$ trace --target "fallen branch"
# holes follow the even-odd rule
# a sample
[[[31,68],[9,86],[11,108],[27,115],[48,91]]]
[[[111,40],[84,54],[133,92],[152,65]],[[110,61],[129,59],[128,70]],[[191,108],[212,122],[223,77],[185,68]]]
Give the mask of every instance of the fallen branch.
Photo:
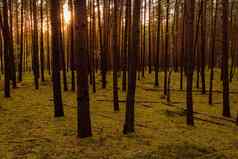
[[[154,91],[158,92],[159,91],[163,91],[163,89],[161,88],[149,88],[137,86],[139,87],[146,91]],[[176,92],[186,92],[186,90],[176,89],[170,89],[171,91]],[[214,90],[211,92],[216,93],[223,93],[223,91],[218,90]],[[231,91],[228,93],[233,94],[238,94],[238,91]],[[191,92],[201,92],[201,90],[194,90]]]
[[[152,103],[150,104],[157,103],[162,103],[158,101],[134,101],[137,103]],[[107,99],[96,99],[96,101],[103,102],[113,102],[113,100]],[[126,100],[119,100],[119,103],[126,103]]]
[[[222,126],[226,126],[226,127],[228,126],[223,123],[218,122],[210,120],[200,118],[196,116],[192,117],[197,120],[203,121],[206,122],[213,124]],[[176,114],[180,116],[184,116],[185,114],[181,112],[177,112],[169,110],[167,110],[168,112]]]
[[[234,119],[222,117],[219,117],[214,115],[210,115],[206,113],[203,113],[194,111],[193,113],[196,114],[205,116],[211,118],[225,121],[230,122],[237,124],[236,120]],[[177,108],[183,111],[188,111],[185,109],[177,106],[177,105],[169,103],[161,102],[162,104],[173,107]]]
[[[151,105],[143,104],[142,105],[143,107],[148,108],[153,108]]]

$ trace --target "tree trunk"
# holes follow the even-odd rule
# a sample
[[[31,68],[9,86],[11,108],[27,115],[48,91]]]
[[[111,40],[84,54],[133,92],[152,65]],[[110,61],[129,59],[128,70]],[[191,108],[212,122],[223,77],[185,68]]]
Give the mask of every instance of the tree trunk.
[[[155,86],[157,86],[158,88],[159,84],[159,62],[160,46],[160,24],[161,26],[160,22],[161,24],[160,18],[161,20],[161,0],[159,0],[158,3],[158,19],[157,34],[157,48],[156,55],[155,70]]]
[[[20,33],[21,31],[20,44],[20,53],[19,58],[18,71],[19,75],[18,76],[18,81],[20,81],[21,83],[22,79],[22,75],[23,69],[22,71],[23,65],[23,50],[24,44],[23,33],[24,35],[23,31],[23,27],[24,19],[23,20],[24,16],[23,18],[24,14],[23,12],[24,6],[24,0],[21,0],[21,28]]]
[[[40,13],[40,18],[41,22],[40,25],[41,23],[40,34],[40,62],[41,66],[40,64],[41,68],[41,81],[43,82],[45,81],[44,70],[44,44],[43,39],[44,41],[43,30],[43,0],[41,0]]]
[[[133,7],[134,5],[133,14],[133,18],[132,29],[133,27],[132,34],[132,38],[130,34],[130,36],[129,40],[132,40],[132,44],[133,52],[129,44],[129,48],[130,47],[128,54],[128,90],[127,94],[126,111],[126,119],[125,121],[123,133],[126,134],[134,132],[134,108],[135,100],[136,80],[136,69],[137,63],[136,65],[137,59],[137,54],[139,53],[140,49],[140,24],[140,14],[141,0],[134,0]],[[128,7],[131,7],[131,1],[129,0]]]
[[[8,5],[7,0],[3,0],[3,30],[4,46],[4,65],[5,63],[4,70],[4,77],[5,75],[4,82],[4,96],[6,97],[10,97],[10,58],[9,56],[10,34],[8,20]]]
[[[114,11],[113,28],[113,38],[112,42],[113,48],[113,90],[114,106],[114,111],[119,111],[118,93],[118,77],[117,79],[118,73],[118,60],[119,58],[118,53],[119,55],[118,49],[119,51],[118,42],[118,28],[117,30],[118,22],[118,4],[117,0],[114,0]]]
[[[193,53],[194,30],[194,18],[195,4],[195,0],[185,0],[184,8],[185,10],[185,17],[184,15],[185,21],[185,31],[186,29],[185,36],[185,46],[186,66],[187,84],[187,92],[186,96],[187,100],[186,99],[187,105],[187,124],[190,125],[194,125],[193,112],[193,100],[192,96],[193,78]]]
[[[87,23],[86,4],[86,0],[75,0],[75,41],[78,45],[75,45],[77,54],[77,60],[76,64],[77,74],[77,91],[78,113],[78,137],[83,138],[92,136],[91,127],[89,102],[88,73],[89,73],[88,68],[88,61],[87,46],[86,41],[87,43]]]
[[[165,60],[164,58],[165,63],[164,68],[164,95],[167,95],[167,81],[168,77],[167,76],[169,64],[168,58],[169,50],[169,11],[170,5],[169,7],[170,2],[171,1],[167,0],[166,15],[166,30],[165,35],[166,33],[165,38],[166,36],[165,43],[165,58],[164,56]]]
[[[206,51],[206,17],[207,19],[206,14],[206,12],[207,8],[206,10],[207,5],[206,1],[208,0],[202,0],[202,12],[201,16],[202,14],[201,23],[201,70],[200,74],[201,72],[202,88],[202,94],[206,94],[205,76],[205,72],[206,58],[205,59]]]
[[[12,9],[13,7],[12,0],[10,0],[8,1],[9,7],[10,18],[9,16],[10,20],[9,19],[10,28],[9,29],[10,33],[10,43],[9,48],[10,64],[10,70],[12,83],[12,87],[14,88],[18,87],[16,85],[16,68],[15,63],[14,48],[13,33],[13,13]]]
[[[211,64],[210,79],[209,95],[209,103],[211,106],[213,102],[213,98],[211,97],[213,97],[212,93],[213,89],[214,71],[215,63],[215,54],[216,38],[216,31],[217,19],[218,3],[216,0],[215,16],[213,22],[212,35],[212,39],[211,54]],[[213,3],[212,4],[214,5],[214,0],[212,0]]]
[[[71,77],[71,91],[75,91],[75,71],[74,73],[75,69],[75,59],[74,61],[75,56],[74,49],[75,49],[74,40],[74,16],[73,12],[74,14],[73,0],[69,0],[69,6],[71,13],[71,17],[70,32],[70,41],[69,39],[70,43],[70,61]]]
[[[123,60],[123,71],[122,86],[122,90],[125,91],[126,91],[127,78],[126,74],[127,70],[127,59],[129,47],[127,46],[129,46],[128,42],[129,44],[129,39],[131,27],[131,15],[130,17],[131,8],[129,7],[128,6],[129,1],[126,1],[126,11],[125,24],[124,39],[124,43]]]
[[[107,81],[106,83],[107,67],[107,62],[105,50],[104,45],[102,31],[101,16],[101,12],[99,8],[100,8],[100,2],[101,1],[97,0],[98,19],[99,35],[100,50],[101,58],[101,68],[102,88],[106,88],[106,85]]]
[[[223,78],[222,78],[223,80],[223,116],[228,117],[230,117],[231,116],[230,111],[229,91],[229,80],[228,65],[229,55],[228,57],[229,52],[229,48],[228,31],[228,13],[229,7],[228,0],[222,0],[223,10],[223,46],[222,66]]]
[[[51,0],[50,2],[50,6],[51,24],[51,30],[52,34],[51,38],[52,48],[52,64],[53,72],[52,70],[53,86],[54,103],[55,113],[55,117],[59,117],[64,116],[64,113],[62,101],[61,85],[60,78],[60,45],[59,47],[60,41],[60,28],[59,30],[60,22],[60,5],[58,0]]]
[[[35,88],[38,89],[39,89],[39,56],[38,39],[38,28],[37,24],[38,26],[37,17],[37,7],[36,2],[37,1],[33,0],[33,28],[33,62],[32,60],[33,64],[34,80],[35,84]]]

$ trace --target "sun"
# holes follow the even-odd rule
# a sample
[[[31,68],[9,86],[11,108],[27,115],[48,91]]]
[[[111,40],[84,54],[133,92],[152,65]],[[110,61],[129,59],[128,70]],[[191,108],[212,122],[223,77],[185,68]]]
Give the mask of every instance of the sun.
[[[63,6],[63,11],[64,21],[66,24],[70,24],[71,18],[71,14],[70,9],[69,11],[68,1],[66,1]]]

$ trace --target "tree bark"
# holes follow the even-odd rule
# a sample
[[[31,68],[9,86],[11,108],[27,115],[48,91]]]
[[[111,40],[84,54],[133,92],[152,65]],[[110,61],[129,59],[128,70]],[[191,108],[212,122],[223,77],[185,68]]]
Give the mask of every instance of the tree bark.
[[[125,121],[123,133],[126,134],[134,132],[134,121],[135,123],[134,114],[135,95],[136,85],[136,69],[137,63],[136,65],[137,59],[137,54],[139,53],[140,49],[140,34],[139,36],[140,30],[140,14],[141,0],[134,0],[133,16],[132,31],[132,39],[130,38],[128,39],[133,41],[132,42],[133,52],[131,48],[130,51],[128,53],[128,90],[127,94],[126,111],[126,119]],[[132,7],[131,6],[131,2],[132,1],[128,0],[130,3],[128,3],[128,7]]]
[[[38,89],[39,89],[39,55],[38,38],[38,28],[37,24],[38,26],[37,17],[37,8],[36,1],[33,0],[33,28],[33,61],[32,59],[33,64],[34,80],[35,84],[35,88]]]
[[[230,112],[230,108],[229,91],[229,75],[228,71],[229,49],[228,29],[228,15],[229,5],[228,0],[222,0],[223,10],[223,46],[222,62],[223,82],[223,116],[228,117],[232,116],[231,115]]]
[[[63,108],[62,99],[60,73],[60,45],[59,47],[60,41],[60,32],[59,28],[60,24],[60,5],[58,0],[51,0],[50,2],[50,6],[51,24],[51,30],[52,34],[51,38],[52,48],[52,66],[53,72],[52,70],[53,87],[54,103],[55,113],[55,117],[59,117],[64,116],[64,112]]]
[[[86,0],[75,0],[75,41],[77,44],[75,47],[75,51],[78,53],[77,56],[76,68],[77,72],[77,92],[78,114],[78,137],[83,138],[92,136],[91,128],[90,111],[89,97],[88,74],[89,73],[88,68],[88,64],[87,43],[86,45],[87,39],[87,21],[86,4]]]
[[[194,18],[195,4],[195,0],[185,0],[185,8],[184,6],[185,12],[185,17],[184,15],[185,21],[185,31],[186,29],[185,36],[185,46],[186,66],[187,84],[187,91],[186,95],[187,101],[186,99],[187,107],[187,124],[192,126],[194,125],[193,112],[193,99],[192,95],[193,79],[193,54],[194,54],[193,50],[194,32]]]
[[[118,73],[118,63],[119,55],[118,57],[119,51],[118,53],[119,48],[118,45],[118,28],[117,30],[118,22],[118,4],[117,0],[114,0],[114,8],[113,31],[113,38],[112,42],[113,48],[113,90],[114,106],[114,111],[119,111],[118,93],[118,77],[117,79]]]
[[[9,56],[10,34],[8,20],[8,5],[7,0],[3,0],[3,30],[4,46],[4,66],[4,77],[5,75],[4,82],[4,96],[6,97],[10,97],[10,58]]]

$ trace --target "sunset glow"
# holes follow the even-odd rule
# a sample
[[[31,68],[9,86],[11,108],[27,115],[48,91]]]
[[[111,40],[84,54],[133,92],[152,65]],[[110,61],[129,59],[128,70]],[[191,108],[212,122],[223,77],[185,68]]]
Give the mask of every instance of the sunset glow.
[[[64,20],[65,24],[70,24],[71,18],[71,13],[69,9],[68,2],[67,0],[63,6],[63,10]]]

